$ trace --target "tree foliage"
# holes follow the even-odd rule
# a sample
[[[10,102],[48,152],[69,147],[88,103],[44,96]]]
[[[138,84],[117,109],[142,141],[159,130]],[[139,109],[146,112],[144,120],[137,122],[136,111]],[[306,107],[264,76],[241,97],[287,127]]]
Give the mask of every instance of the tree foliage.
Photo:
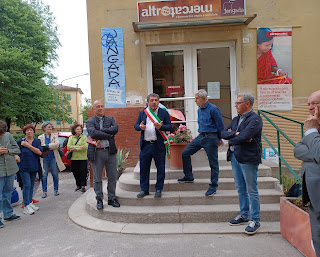
[[[52,67],[53,63],[57,61],[56,48],[60,45],[57,35],[56,27],[48,6],[45,6],[40,0],[27,2],[20,0],[1,0],[0,3],[0,107],[0,119],[5,119],[7,122],[14,121],[19,127],[32,122],[39,123],[45,120],[61,120],[62,114],[60,92],[45,84],[44,79],[49,76],[48,67]],[[67,114],[67,100],[64,100],[64,113]]]
[[[81,113],[83,116],[83,123],[85,124],[88,118],[87,111],[92,108],[92,104],[91,99],[87,98],[83,99],[85,100],[85,104],[82,108]]]

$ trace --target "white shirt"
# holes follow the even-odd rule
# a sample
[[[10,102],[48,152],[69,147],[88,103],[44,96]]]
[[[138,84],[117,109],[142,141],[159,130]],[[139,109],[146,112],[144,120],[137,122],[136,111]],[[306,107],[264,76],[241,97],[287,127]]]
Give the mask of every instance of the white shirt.
[[[156,130],[155,129],[154,125],[151,120],[150,120],[147,115],[146,124],[146,128],[144,132],[144,140],[148,141],[152,141],[157,140]],[[158,107],[157,110],[155,112],[156,116],[158,112]]]

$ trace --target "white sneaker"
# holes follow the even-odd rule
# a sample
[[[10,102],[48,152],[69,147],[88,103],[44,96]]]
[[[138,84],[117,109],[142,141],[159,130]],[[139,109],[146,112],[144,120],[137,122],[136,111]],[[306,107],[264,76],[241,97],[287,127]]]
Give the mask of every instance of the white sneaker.
[[[34,214],[34,211],[30,205],[30,204],[26,206],[25,205],[23,212],[23,213],[27,215],[31,215]]]
[[[34,211],[38,211],[39,209],[39,207],[35,206],[32,202],[27,206],[30,206]]]

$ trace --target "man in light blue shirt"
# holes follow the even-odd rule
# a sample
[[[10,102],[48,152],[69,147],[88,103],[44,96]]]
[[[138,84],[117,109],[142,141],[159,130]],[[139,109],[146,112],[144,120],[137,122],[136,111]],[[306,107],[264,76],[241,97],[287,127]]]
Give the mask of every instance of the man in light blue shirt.
[[[218,107],[211,103],[207,99],[207,92],[201,88],[195,95],[195,103],[199,106],[198,113],[198,122],[199,128],[198,130],[199,134],[185,149],[182,153],[183,167],[184,177],[177,180],[181,183],[193,183],[194,179],[192,171],[191,156],[197,152],[202,148],[204,148],[208,158],[211,170],[211,183],[205,195],[207,196],[211,196],[215,194],[218,186],[219,169],[218,156],[218,146],[221,145],[221,132],[224,128],[221,112]]]

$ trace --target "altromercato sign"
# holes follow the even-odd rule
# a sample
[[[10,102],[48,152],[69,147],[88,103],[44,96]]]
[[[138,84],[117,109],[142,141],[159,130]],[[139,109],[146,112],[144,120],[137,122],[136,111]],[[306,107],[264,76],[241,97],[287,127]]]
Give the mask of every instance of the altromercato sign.
[[[170,1],[160,1],[142,2],[138,2],[138,21],[141,22],[171,21],[177,21],[181,19],[198,19],[218,17],[225,16],[230,16],[245,15],[245,0],[172,0]]]

